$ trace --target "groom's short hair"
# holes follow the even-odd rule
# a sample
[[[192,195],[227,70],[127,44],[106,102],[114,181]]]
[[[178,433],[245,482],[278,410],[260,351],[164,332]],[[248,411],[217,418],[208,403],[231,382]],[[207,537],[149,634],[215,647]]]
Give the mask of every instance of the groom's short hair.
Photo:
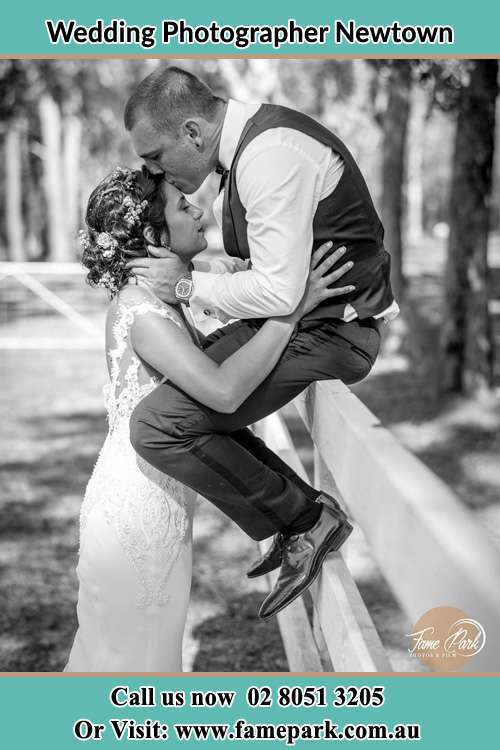
[[[161,66],[145,78],[138,86],[127,102],[124,114],[124,121],[126,129],[130,131],[141,117],[146,116],[157,132],[166,132],[177,133],[182,122],[187,118],[193,116],[200,116],[210,121],[214,118],[218,106],[223,100],[215,95],[207,85],[192,73],[174,66]]]

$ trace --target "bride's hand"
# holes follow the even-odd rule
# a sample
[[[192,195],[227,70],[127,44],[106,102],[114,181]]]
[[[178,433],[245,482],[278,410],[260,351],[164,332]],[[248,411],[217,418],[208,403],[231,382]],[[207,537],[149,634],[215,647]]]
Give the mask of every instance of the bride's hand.
[[[334,270],[331,270],[335,264],[339,262],[346,251],[346,247],[340,247],[328,256],[324,257],[326,252],[331,248],[332,242],[327,242],[322,245],[312,254],[309,274],[305,292],[297,309],[293,314],[297,320],[316,308],[320,303],[327,299],[343,295],[354,290],[356,286],[350,285],[331,288],[332,285],[352,268],[353,264],[350,260]]]

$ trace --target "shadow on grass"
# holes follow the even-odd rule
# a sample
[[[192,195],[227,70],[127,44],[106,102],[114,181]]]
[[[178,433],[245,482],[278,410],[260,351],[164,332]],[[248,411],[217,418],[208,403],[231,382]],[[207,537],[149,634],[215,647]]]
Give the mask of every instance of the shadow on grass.
[[[204,621],[196,627],[193,633],[194,637],[199,640],[199,648],[192,670],[202,672],[213,671],[289,671],[276,619],[265,621],[259,620],[257,614],[264,595],[259,592],[252,592],[242,596],[236,596],[228,600],[225,611]]]
[[[0,536],[8,538],[15,534],[31,535],[57,530],[64,531],[64,525],[59,528],[68,510],[60,507],[65,498],[76,496],[81,500],[85,486],[90,476],[104,438],[105,422],[100,414],[79,414],[30,418],[23,421],[37,438],[25,437],[22,449],[16,452],[23,457],[1,463],[2,477],[2,502],[0,506]]]
[[[488,464],[482,469],[488,453],[493,451],[496,443],[499,449],[498,431],[467,425],[448,428],[446,441],[433,443],[422,450],[414,450],[420,459],[460,496],[465,505],[473,510],[479,510],[498,505],[500,473],[499,464],[493,472],[488,468]],[[481,478],[481,473],[491,475],[491,480]],[[471,461],[465,462],[463,456],[469,456]],[[477,459],[472,458],[473,454],[477,454]]]
[[[79,441],[86,438],[90,435],[94,438],[102,435],[103,439],[106,432],[106,420],[104,415],[101,411],[97,412],[82,412],[75,411],[70,413],[45,415],[33,417],[24,418],[23,422],[36,434],[42,436],[43,441],[48,441],[52,439],[60,440],[65,438],[69,439],[77,437]]]
[[[500,448],[500,406],[493,403],[486,406],[453,398],[440,398],[431,380],[410,372],[394,372],[374,376],[353,389],[361,399],[381,420],[384,425],[396,431],[398,439],[403,441],[412,452],[458,494],[466,505],[472,509],[480,509],[498,503],[498,489],[500,481],[500,467],[495,471],[492,467]]]
[[[2,580],[0,591],[0,671],[59,671],[63,669],[76,627],[75,603],[77,592],[76,573],[79,508],[100,447],[103,441],[106,425],[101,413],[70,412],[61,415],[29,416],[15,423],[13,459],[2,462],[0,517],[0,573]]]
[[[33,671],[45,672],[50,671],[62,672],[77,625],[74,602],[61,597],[58,585],[55,581],[50,594],[47,590],[41,595],[40,588],[37,584],[12,591],[9,586],[0,593],[0,671],[18,671],[22,672]]]

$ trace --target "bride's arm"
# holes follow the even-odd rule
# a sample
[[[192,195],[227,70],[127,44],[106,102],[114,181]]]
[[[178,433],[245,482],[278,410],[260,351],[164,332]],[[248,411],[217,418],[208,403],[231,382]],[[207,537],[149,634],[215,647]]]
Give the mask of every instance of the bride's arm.
[[[173,322],[152,314],[137,316],[131,330],[133,348],[142,359],[199,402],[217,411],[228,413],[235,411],[275,367],[288,342],[299,319],[326,298],[346,293],[352,287],[328,290],[327,286],[347,272],[346,264],[326,277],[322,276],[341,257],[338,251],[318,265],[318,260],[326,250],[324,245],[313,256],[307,291],[299,307],[292,315],[268,319],[252,338],[223,362],[218,364],[193,344]]]
[[[286,320],[268,320],[256,334],[236,352],[219,365],[192,343],[172,321],[150,314],[137,317],[132,328],[132,342],[134,349],[141,358],[196,400],[219,412],[233,412],[272,370],[289,340],[295,325],[295,320],[291,320],[291,316]]]

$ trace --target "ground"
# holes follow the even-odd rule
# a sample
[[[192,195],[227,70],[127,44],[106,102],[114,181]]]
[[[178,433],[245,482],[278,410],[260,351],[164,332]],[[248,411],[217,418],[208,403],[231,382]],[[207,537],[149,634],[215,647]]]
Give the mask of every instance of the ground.
[[[106,375],[102,351],[79,349],[78,335],[68,338],[68,327],[59,316],[45,316],[11,286],[2,299],[0,337],[66,337],[67,349],[1,350],[0,355],[2,441],[0,487],[0,671],[60,671],[64,666],[76,625],[75,611],[78,516],[83,491],[106,431],[101,391]],[[500,445],[500,408],[496,395],[481,403],[464,400],[443,401],[437,396],[436,371],[442,284],[442,256],[431,242],[409,265],[411,308],[419,313],[402,356],[388,351],[372,374],[354,390],[408,448],[450,485],[500,545],[500,471],[498,461]],[[243,572],[255,554],[255,544],[206,502],[200,502],[196,513],[193,586],[185,649],[185,666],[195,671],[287,671],[287,665],[276,622],[260,622],[255,615],[264,592],[259,581],[248,582]],[[358,583],[395,669],[412,669],[405,654],[404,634],[408,625],[384,579],[376,574]],[[304,462],[310,466],[310,444],[291,408],[287,410],[289,423],[298,441]],[[103,308],[89,302],[94,293],[89,290],[79,298],[79,310],[100,325]]]

